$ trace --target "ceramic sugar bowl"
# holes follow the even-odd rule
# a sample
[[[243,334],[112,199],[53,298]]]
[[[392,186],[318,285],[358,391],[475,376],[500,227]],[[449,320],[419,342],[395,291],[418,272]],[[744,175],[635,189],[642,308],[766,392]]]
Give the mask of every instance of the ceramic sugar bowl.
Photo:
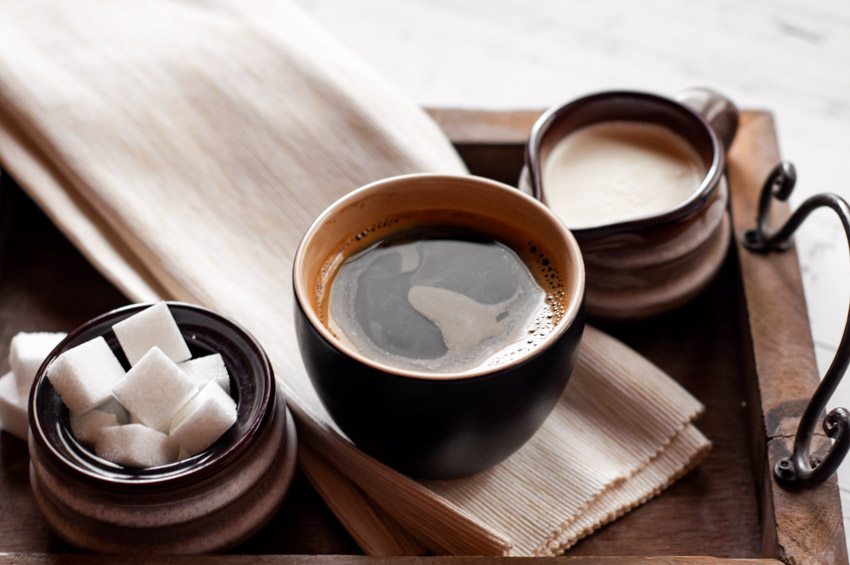
[[[213,311],[187,304],[169,303],[169,308],[194,356],[220,352],[229,373],[237,408],[237,422],[208,449],[178,462],[146,468],[125,467],[102,459],[80,443],[70,431],[69,412],[45,375],[48,365],[64,351],[101,335],[116,353],[120,347],[111,327],[148,306],[133,305],[104,314],[76,329],[51,352],[40,369],[30,396],[30,480],[36,499],[50,526],[63,538],[77,547],[98,552],[165,554],[217,551],[231,547],[250,537],[277,511],[294,475],[296,444],[295,429],[282,395],[276,387],[271,365],[260,345],[241,327]]]

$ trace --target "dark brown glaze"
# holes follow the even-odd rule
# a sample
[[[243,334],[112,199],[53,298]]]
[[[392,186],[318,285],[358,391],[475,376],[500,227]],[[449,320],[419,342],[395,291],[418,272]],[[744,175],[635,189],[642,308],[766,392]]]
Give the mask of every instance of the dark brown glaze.
[[[227,467],[250,447],[251,443],[262,434],[274,410],[276,400],[274,375],[270,362],[259,343],[242,327],[217,313],[199,306],[169,301],[169,308],[194,356],[220,352],[230,375],[237,402],[237,422],[208,449],[194,456],[172,464],[147,468],[130,468],[105,461],[77,442],[70,430],[68,411],[44,374],[49,364],[65,350],[102,335],[127,369],[126,359],[111,328],[114,324],[150,306],[146,304],[136,304],[117,309],[97,317],[74,330],[49,354],[39,371],[29,399],[30,426],[34,441],[45,463],[66,476],[69,481],[79,481],[82,486],[123,493],[171,490],[197,483]]]
[[[622,222],[571,230],[581,245],[619,233],[635,233],[647,228],[679,221],[701,210],[717,188],[725,167],[725,156],[723,146],[713,129],[704,118],[686,106],[668,98],[649,93],[626,91],[610,91],[590,95],[550,109],[537,120],[531,132],[526,151],[526,161],[532,194],[545,203],[546,199],[541,173],[542,167],[554,145],[566,135],[588,125],[605,121],[632,121],[649,122],[664,126],[688,140],[702,159],[707,173],[701,184],[689,199],[669,210],[656,214]]]
[[[627,91],[609,91],[590,95],[547,110],[533,125],[526,148],[525,165],[519,180],[519,188],[546,203],[546,188],[543,184],[541,170],[552,148],[563,137],[580,128],[605,121],[637,121],[664,126],[688,141],[700,157],[707,172],[701,183],[687,200],[664,212],[624,221],[571,230],[581,247],[587,270],[587,313],[592,318],[627,321],[650,318],[682,306],[704,290],[719,270],[728,248],[730,224],[726,211],[728,191],[724,177],[726,148],[707,119],[684,103],[653,94]],[[723,122],[727,138],[733,138],[738,114],[734,104],[712,91],[696,89],[691,94],[701,94],[700,100],[724,101],[722,112],[712,118],[717,123]]]

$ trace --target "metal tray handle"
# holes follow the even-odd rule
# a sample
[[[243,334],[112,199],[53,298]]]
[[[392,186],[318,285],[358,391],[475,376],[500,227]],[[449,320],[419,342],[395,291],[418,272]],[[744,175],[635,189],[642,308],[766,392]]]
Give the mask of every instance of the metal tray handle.
[[[792,457],[779,460],[773,468],[775,479],[786,488],[802,488],[814,486],[824,481],[836,471],[850,448],[850,412],[843,408],[837,408],[829,412],[824,419],[823,428],[826,435],[834,440],[827,454],[822,460],[809,456],[810,446],[819,418],[850,364],[850,310],[843,334],[835,356],[802,416],[795,437]],[[790,162],[781,162],[769,175],[762,189],[757,218],[757,227],[744,233],[742,243],[750,251],[762,253],[785,250],[793,233],[814,210],[825,206],[834,210],[840,219],[850,247],[850,207],[844,199],[832,193],[817,194],[804,201],[782,227],[774,231],[770,230],[770,211],[773,197],[783,201],[788,199],[796,183],[796,171]]]

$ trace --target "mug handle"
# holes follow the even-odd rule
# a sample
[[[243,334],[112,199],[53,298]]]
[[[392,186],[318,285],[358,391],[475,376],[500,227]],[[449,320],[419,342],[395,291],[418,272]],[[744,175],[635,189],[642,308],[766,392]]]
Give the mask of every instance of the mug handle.
[[[850,412],[843,408],[832,409],[823,420],[823,428],[826,435],[834,440],[823,460],[810,457],[809,449],[819,418],[836,389],[850,364],[850,311],[848,317],[842,337],[833,360],[803,413],[795,437],[792,456],[778,461],[773,470],[777,482],[787,488],[798,488],[814,486],[824,481],[835,472],[844,459],[850,447]],[[787,250],[790,237],[815,208],[828,207],[839,216],[849,246],[850,242],[850,206],[839,196],[829,193],[817,194],[804,201],[783,226],[772,232],[769,225],[771,202],[774,197],[782,201],[788,200],[796,182],[796,171],[790,162],[781,162],[769,175],[762,189],[756,221],[756,228],[746,231],[742,238],[743,246],[753,252],[763,253]]]
[[[678,92],[673,98],[678,102],[690,108],[703,117],[716,132],[727,153],[735,137],[739,123],[739,111],[734,103],[728,98],[714,90],[703,87],[695,87]]]

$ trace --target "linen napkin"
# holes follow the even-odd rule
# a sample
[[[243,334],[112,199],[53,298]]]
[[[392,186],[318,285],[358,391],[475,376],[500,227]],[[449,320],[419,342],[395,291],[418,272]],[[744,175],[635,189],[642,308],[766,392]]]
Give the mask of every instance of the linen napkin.
[[[112,3],[83,0],[71,3],[1,0],[0,5],[0,161],[82,252],[132,300],[178,299],[205,305],[240,320],[264,345],[298,424],[301,468],[365,551],[378,555],[416,553],[547,555],[560,553],[582,537],[654,495],[701,461],[710,444],[691,423],[703,407],[665,374],[616,340],[588,327],[567,393],[539,432],[520,451],[495,468],[463,480],[415,482],[363,454],[336,429],[312,389],[301,362],[294,334],[290,277],[291,261],[299,239],[312,220],[332,201],[356,187],[387,176],[418,171],[464,174],[465,169],[448,141],[426,115],[336,43],[292,5],[279,1],[133,2]]]

